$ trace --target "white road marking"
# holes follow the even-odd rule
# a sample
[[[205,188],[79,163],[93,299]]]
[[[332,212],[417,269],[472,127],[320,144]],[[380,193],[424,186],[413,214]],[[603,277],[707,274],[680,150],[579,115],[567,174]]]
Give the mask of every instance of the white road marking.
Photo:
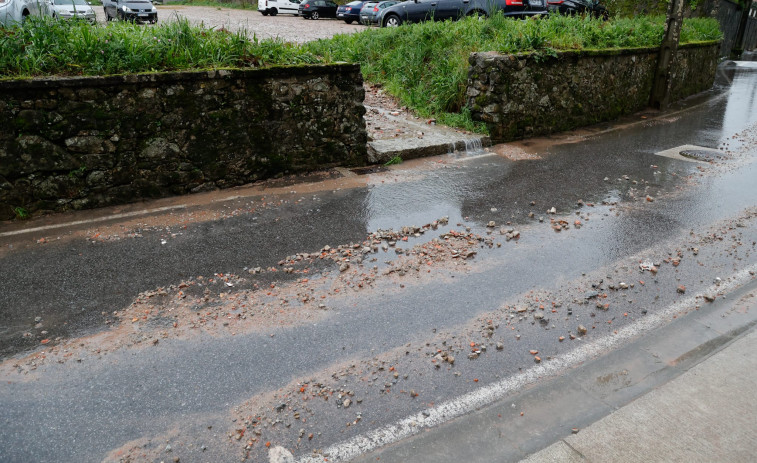
[[[179,209],[185,209],[187,205],[177,205],[175,206],[169,206],[153,209],[111,215],[103,217],[51,225],[0,233],[0,237],[19,235],[44,231],[53,229],[64,228],[78,225],[101,222],[118,219],[150,214]]]
[[[384,446],[392,444],[417,434],[425,428],[436,426],[505,398],[509,395],[542,378],[553,375],[619,347],[626,342],[663,325],[674,316],[697,305],[697,298],[705,295],[727,292],[744,284],[754,278],[750,272],[757,273],[757,264],[736,273],[719,285],[714,285],[699,294],[688,296],[658,312],[648,315],[626,327],[619,329],[617,334],[606,336],[585,344],[564,355],[533,367],[528,370],[443,403],[425,411],[427,416],[422,413],[411,415],[392,424],[381,427],[327,448],[320,453],[299,457],[297,463],[322,463],[326,457],[329,462],[347,461]]]

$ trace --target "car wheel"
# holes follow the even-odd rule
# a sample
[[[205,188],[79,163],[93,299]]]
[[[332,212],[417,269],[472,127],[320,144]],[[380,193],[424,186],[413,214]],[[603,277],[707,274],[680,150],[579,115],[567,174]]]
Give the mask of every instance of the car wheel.
[[[268,11],[266,10],[262,10],[260,11],[263,16],[268,16]]]
[[[384,27],[396,27],[401,25],[402,21],[400,17],[396,15],[389,15],[384,21]]]
[[[271,10],[270,13],[271,16],[276,16],[278,12],[276,8],[275,8]]]
[[[345,20],[345,23],[348,24],[352,24],[353,20]]]
[[[470,12],[469,11],[468,16],[480,18],[478,19],[484,19],[488,16],[487,15],[484,11],[478,10],[474,10]]]
[[[311,19],[316,20],[320,19],[319,18],[319,13],[316,11],[311,14]]]

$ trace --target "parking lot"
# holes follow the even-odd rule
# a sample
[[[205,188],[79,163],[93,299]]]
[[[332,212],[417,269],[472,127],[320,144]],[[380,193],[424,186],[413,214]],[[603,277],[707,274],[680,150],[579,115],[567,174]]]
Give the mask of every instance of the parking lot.
[[[333,19],[306,20],[302,17],[290,15],[264,16],[258,11],[196,6],[176,5],[157,5],[159,22],[171,21],[181,17],[186,18],[193,24],[201,24],[209,28],[224,28],[230,31],[247,30],[250,36],[254,33],[259,39],[280,37],[284,40],[299,43],[325,38],[341,33],[349,33],[366,29],[366,26],[355,24],[349,25],[342,21]],[[95,6],[99,24],[106,24],[102,6]]]

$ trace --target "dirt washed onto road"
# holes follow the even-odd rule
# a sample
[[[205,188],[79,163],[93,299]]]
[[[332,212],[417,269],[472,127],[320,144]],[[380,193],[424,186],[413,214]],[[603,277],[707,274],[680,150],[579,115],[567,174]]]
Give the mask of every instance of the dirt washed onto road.
[[[448,389],[467,390],[528,369],[535,364],[548,363],[564,351],[601,337],[617,335],[620,328],[655,311],[660,294],[673,294],[682,301],[690,293],[700,292],[693,304],[681,306],[671,319],[702,309],[722,296],[720,287],[726,288],[729,280],[696,281],[692,276],[707,262],[713,261],[724,252],[736,257],[733,264],[707,270],[714,276],[742,267],[757,250],[757,210],[752,209],[733,219],[693,234],[654,255],[647,252],[624,259],[625,264],[613,269],[602,269],[550,290],[531,291],[486,312],[454,330],[439,330],[429,326],[428,337],[378,354],[369,359],[351,358],[347,352],[345,362],[331,365],[328,371],[296,378],[284,387],[254,397],[230,409],[226,418],[227,427],[215,430],[216,438],[196,437],[196,422],[159,436],[130,443],[112,452],[107,461],[155,461],[176,456],[183,461],[195,461],[193,454],[197,451],[240,461],[267,461],[268,450],[282,444],[297,456],[312,455],[319,461],[331,461],[322,444],[346,439],[371,429],[375,419],[388,417],[401,418],[393,412],[409,405],[423,413],[442,401]],[[525,416],[530,411],[513,404],[512,419]],[[508,369],[507,365],[514,362],[517,369]],[[207,417],[204,423],[216,423]]]

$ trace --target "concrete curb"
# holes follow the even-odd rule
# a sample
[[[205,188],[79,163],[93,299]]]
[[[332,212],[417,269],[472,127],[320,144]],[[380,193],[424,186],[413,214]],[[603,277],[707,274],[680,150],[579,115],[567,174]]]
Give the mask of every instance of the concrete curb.
[[[757,368],[751,368],[742,355],[731,354],[731,347],[737,340],[750,336],[752,349],[757,345],[757,281],[752,280],[714,303],[651,331],[619,349],[532,386],[524,388],[497,402],[396,443],[358,457],[351,461],[416,462],[464,461],[468,462],[519,461],[531,455],[528,463],[563,461],[693,461],[685,458],[672,458],[676,451],[686,451],[675,446],[677,442],[708,442],[712,435],[724,440],[732,435],[743,439],[736,456],[723,446],[699,445],[697,461],[749,461],[738,457],[746,451],[757,455],[757,427],[744,425],[739,413],[748,419],[757,413],[757,398],[745,384],[757,383]],[[685,383],[700,373],[688,373],[700,364],[715,364],[722,369],[730,362],[729,372],[748,370],[748,379],[733,383],[738,391],[726,391],[721,385],[709,384],[727,373],[711,375],[696,388],[683,389],[677,387],[673,399],[683,404],[677,416],[676,407],[668,406],[669,415],[638,421],[635,429],[623,427],[627,420],[617,418],[606,422],[617,410],[622,410],[660,389],[664,390],[678,378]],[[694,403],[721,402],[715,395],[721,395],[737,403],[727,413],[710,415],[703,427],[677,425],[679,420],[687,422],[701,417],[690,413]],[[659,433],[645,432],[659,423],[670,428],[663,443],[653,441]],[[582,441],[586,454],[571,447],[573,433],[591,438]],[[655,414],[658,403],[645,401],[646,412]],[[604,436],[605,441],[590,448],[588,442]],[[640,458],[635,458],[636,452],[649,448]],[[635,409],[630,415],[637,416],[643,412]]]
[[[487,136],[463,132],[441,125],[422,124],[401,116],[395,115],[383,108],[371,106],[366,106],[367,110],[375,111],[396,124],[407,126],[410,132],[423,132],[423,137],[395,137],[376,139],[367,143],[368,162],[372,164],[385,163],[391,159],[399,157],[404,160],[441,155],[458,151],[469,151],[480,150],[491,145],[491,139]]]

